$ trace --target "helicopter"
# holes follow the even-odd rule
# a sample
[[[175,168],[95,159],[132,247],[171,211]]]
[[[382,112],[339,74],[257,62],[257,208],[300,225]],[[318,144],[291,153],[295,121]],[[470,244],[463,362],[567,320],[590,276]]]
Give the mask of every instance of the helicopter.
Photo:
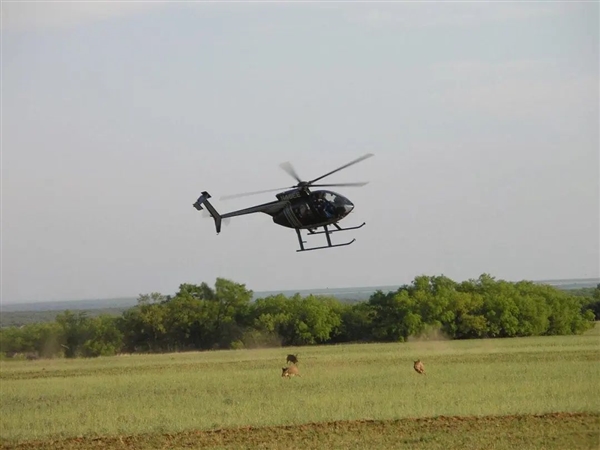
[[[372,152],[368,153],[336,169],[310,181],[302,181],[289,161],[279,166],[298,182],[295,186],[236,194],[221,197],[221,200],[277,191],[286,190],[275,195],[277,200],[224,214],[220,214],[208,200],[212,196],[205,190],[193,205],[196,210],[202,211],[204,206],[214,220],[217,234],[221,231],[222,219],[260,212],[271,216],[274,223],[281,226],[295,229],[300,247],[297,252],[345,246],[352,244],[355,240],[338,244],[332,244],[330,235],[335,232],[358,229],[364,226],[365,222],[357,226],[345,228],[340,227],[338,223],[347,216],[354,208],[354,204],[346,197],[330,190],[318,190],[310,191],[312,187],[356,186],[365,186],[368,182],[363,182],[328,184],[313,184],[316,182],[341,170],[373,156]],[[326,234],[327,245],[306,248],[300,230],[307,230],[308,235]],[[316,231],[322,227],[324,231]],[[335,229],[328,229],[331,225]]]

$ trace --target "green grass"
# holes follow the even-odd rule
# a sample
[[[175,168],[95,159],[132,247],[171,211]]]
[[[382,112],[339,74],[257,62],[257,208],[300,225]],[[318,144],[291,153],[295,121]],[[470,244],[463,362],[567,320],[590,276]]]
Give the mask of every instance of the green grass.
[[[411,417],[510,415],[561,412],[588,412],[596,423],[600,406],[600,336],[597,328],[584,336],[572,336],[460,341],[411,342],[403,344],[369,344],[277,349],[245,350],[157,355],[136,355],[80,360],[11,361],[0,364],[0,435],[5,445],[35,439],[44,441],[80,436],[105,436],[176,433],[244,426],[298,425],[313,422],[366,419],[387,420]],[[280,375],[288,352],[299,352],[301,378],[282,379]],[[419,358],[424,362],[427,375],[421,376],[412,370],[412,361]]]

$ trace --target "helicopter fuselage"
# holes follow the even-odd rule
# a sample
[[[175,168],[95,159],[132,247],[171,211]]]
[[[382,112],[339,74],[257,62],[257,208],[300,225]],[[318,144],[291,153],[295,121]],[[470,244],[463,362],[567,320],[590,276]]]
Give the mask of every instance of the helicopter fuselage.
[[[309,192],[297,189],[295,189],[275,195],[280,201],[285,200],[289,203],[283,208],[275,213],[271,213],[274,223],[285,227],[297,229],[311,229],[335,223],[341,220],[345,217],[353,210],[354,206],[350,200],[340,194],[327,190],[321,190]]]
[[[284,227],[295,229],[300,247],[299,251],[304,251],[345,246],[352,244],[356,239],[343,243],[333,244],[330,235],[338,232],[363,228],[365,222],[358,226],[342,228],[338,223],[353,211],[354,205],[349,199],[335,192],[327,190],[321,190],[311,191],[310,188],[317,187],[348,186],[364,186],[366,182],[355,182],[331,184],[316,184],[314,183],[341,170],[373,156],[372,152],[368,153],[338,168],[310,181],[303,181],[289,162],[280,165],[287,173],[297,180],[298,184],[283,192],[279,189],[272,189],[225,196],[231,198],[268,192],[281,191],[276,195],[277,200],[221,214],[216,209],[209,200],[212,196],[206,191],[202,191],[201,196],[192,204],[196,210],[201,211],[205,208],[214,220],[216,232],[220,233],[223,219],[256,213],[264,213],[271,216],[274,223]],[[308,235],[324,234],[328,245],[318,247],[306,248],[300,232],[301,228],[308,231]],[[321,226],[324,231],[317,231]]]

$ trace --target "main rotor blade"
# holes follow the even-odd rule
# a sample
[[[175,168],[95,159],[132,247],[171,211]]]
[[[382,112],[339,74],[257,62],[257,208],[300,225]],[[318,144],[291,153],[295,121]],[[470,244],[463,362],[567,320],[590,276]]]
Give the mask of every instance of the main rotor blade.
[[[308,182],[308,185],[312,185],[314,182],[324,178],[343,169],[362,161],[370,157],[375,156],[371,153],[362,156],[336,169],[326,174],[312,180]]]
[[[299,176],[290,162],[285,162],[280,164],[280,167],[285,171],[291,176],[296,179],[299,183],[302,182],[302,181]]]
[[[264,193],[279,191],[286,189],[288,189],[291,187],[287,187],[283,188],[280,188],[272,189],[257,191],[242,193],[238,194],[228,195],[220,197],[220,200],[223,200],[248,196]]]
[[[353,186],[354,187],[358,187],[363,186],[369,183],[370,182],[352,182],[348,183],[344,183],[326,184],[311,184],[310,187],[329,187],[344,186],[349,187]]]

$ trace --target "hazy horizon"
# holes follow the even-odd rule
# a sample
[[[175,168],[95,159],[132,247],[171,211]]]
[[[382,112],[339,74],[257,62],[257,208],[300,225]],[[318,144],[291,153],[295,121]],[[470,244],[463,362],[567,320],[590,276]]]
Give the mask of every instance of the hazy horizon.
[[[2,3],[2,279],[0,297],[3,304],[130,297],[149,292],[175,293],[180,283],[213,283],[218,276],[245,284],[254,291],[292,290],[307,285],[315,288],[402,285],[421,275],[445,275],[458,281],[486,273],[509,281],[600,278],[599,3],[198,3]],[[356,208],[340,226],[367,225],[361,229],[331,235],[334,243],[357,239],[348,247],[299,253],[295,231],[275,225],[267,214],[234,217],[217,237],[213,223],[191,206],[203,190],[209,191],[220,213],[274,200],[273,193],[221,202],[219,196],[296,184],[278,165],[290,160],[304,180],[314,178],[368,152],[376,156],[323,180],[329,182],[370,181],[362,188],[332,188],[351,199]],[[305,238],[309,246],[325,244],[324,235]]]
[[[256,290],[247,285],[246,288],[253,291],[255,297],[266,294],[281,293],[288,295],[291,293],[300,293],[303,295],[310,293],[317,295],[326,294],[334,295],[342,293],[351,293],[372,291],[375,289],[389,289],[394,290],[405,284],[411,284],[407,282],[372,286],[336,286],[325,288],[296,288],[265,290]],[[32,302],[17,302],[13,303],[3,302],[0,307],[9,306],[8,311],[16,311],[15,307],[30,305],[73,303],[104,302],[109,302],[124,300],[137,300],[140,294],[147,294],[151,292],[145,292],[135,295],[104,298],[95,297],[65,300],[63,299],[49,299]],[[577,288],[586,287],[594,287],[600,283],[600,278],[580,278],[576,279],[534,280],[526,280],[536,283],[545,283],[559,287],[565,284],[569,286],[577,285]],[[175,295],[175,292],[160,292],[164,295]],[[511,282],[524,281],[522,280],[504,280]],[[453,280],[459,282],[466,280]]]

